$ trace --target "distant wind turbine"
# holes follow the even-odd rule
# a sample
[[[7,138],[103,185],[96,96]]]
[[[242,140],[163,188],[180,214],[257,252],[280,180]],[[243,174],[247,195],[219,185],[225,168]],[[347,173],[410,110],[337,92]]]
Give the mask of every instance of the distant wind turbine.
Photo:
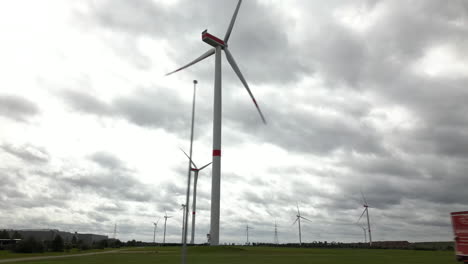
[[[362,191],[361,192],[361,193],[363,201],[363,205],[364,209],[357,222],[359,222],[363,215],[366,213],[367,221],[367,228],[369,236],[369,246],[372,246],[372,240],[371,231],[369,215],[369,206]]]
[[[167,219],[173,217],[171,216],[167,216],[167,213],[165,209],[165,213],[164,220],[165,218],[164,227],[164,233],[163,240],[163,244],[165,244],[166,231],[166,227]]]
[[[359,226],[363,229],[365,241],[363,242],[366,243],[367,243],[367,228],[364,226]]]
[[[222,99],[221,56],[223,49],[227,59],[232,68],[246,89],[256,108],[263,122],[266,123],[265,119],[250,89],[233,56],[228,48],[228,43],[238,12],[242,1],[239,0],[224,38],[224,41],[210,34],[206,30],[202,32],[202,40],[213,47],[209,50],[188,64],[169,73],[166,76],[189,67],[215,54],[215,69],[214,92],[213,125],[213,160],[212,179],[211,202],[210,245],[219,245],[220,202],[221,163],[221,137]]]
[[[153,243],[155,243],[156,232],[158,223],[160,219],[159,217],[157,221],[158,222],[153,222],[154,228],[153,239]]]
[[[194,173],[194,183],[192,209],[192,222],[191,237],[190,244],[194,244],[195,242],[195,228],[196,208],[196,204],[197,186],[198,176],[199,172],[211,164],[212,162],[209,163],[205,165],[200,168],[197,167],[195,163],[194,163],[183,149],[180,150],[187,156],[187,157],[190,161],[192,165],[191,169]]]
[[[297,205],[297,212],[296,219],[293,224],[293,225],[297,222],[298,222],[299,236],[299,245],[302,245],[301,230],[301,219],[303,219],[307,221],[312,222],[312,221],[302,216],[301,216],[298,204]]]

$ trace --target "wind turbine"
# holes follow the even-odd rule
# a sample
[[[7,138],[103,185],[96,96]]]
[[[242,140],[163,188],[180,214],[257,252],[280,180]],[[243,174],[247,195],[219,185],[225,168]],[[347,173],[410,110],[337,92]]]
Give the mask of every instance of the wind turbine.
[[[220,192],[221,170],[221,129],[222,99],[221,56],[222,51],[224,50],[227,60],[246,89],[254,104],[263,122],[266,123],[265,119],[250,89],[233,56],[228,48],[228,42],[238,13],[242,0],[239,0],[224,38],[224,41],[210,34],[206,30],[202,32],[202,40],[213,47],[209,50],[188,64],[165,75],[169,75],[189,67],[215,54],[215,69],[214,92],[213,125],[213,158],[211,202],[211,218],[210,229],[211,245],[219,245],[219,239],[220,205]]]
[[[158,223],[160,219],[159,217],[157,221],[158,222],[153,222],[154,228],[153,239],[153,243],[155,243],[155,239],[157,227]]]
[[[303,219],[307,221],[312,222],[312,221],[302,216],[301,216],[298,204],[297,205],[297,212],[296,219],[293,224],[293,225],[297,222],[298,222],[299,236],[299,245],[302,245],[301,232],[301,219]]]
[[[364,226],[360,226],[363,230],[364,233],[365,243],[367,243],[367,228]]]
[[[369,212],[368,210],[369,206],[362,191],[361,190],[361,194],[363,199],[363,205],[364,209],[357,222],[359,222],[363,215],[366,213],[367,221],[367,228],[369,235],[369,246],[372,246],[372,241],[371,230],[370,225]]]
[[[247,238],[246,245],[249,245],[250,244],[249,239],[249,229],[254,229],[251,227],[249,227],[248,223],[246,226],[246,236]]]
[[[193,166],[190,170],[194,172],[194,186],[192,208],[192,220],[191,239],[190,244],[194,244],[195,240],[195,226],[196,206],[196,202],[197,186],[198,176],[199,172],[211,164],[212,162],[209,163],[205,165],[200,168],[197,167],[195,163],[194,163],[183,149],[180,150],[187,156]]]
[[[165,218],[164,227],[164,233],[163,240],[163,244],[165,244],[166,231],[166,227],[167,219],[173,217],[171,216],[167,216],[167,213],[165,209],[165,213],[164,220]]]

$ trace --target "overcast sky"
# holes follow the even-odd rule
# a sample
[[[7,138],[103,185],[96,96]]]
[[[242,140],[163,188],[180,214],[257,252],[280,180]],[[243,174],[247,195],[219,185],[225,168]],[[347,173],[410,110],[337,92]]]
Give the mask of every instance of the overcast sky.
[[[223,109],[221,215],[220,242],[245,242],[245,224],[255,228],[250,231],[250,241],[273,242],[276,219],[280,242],[297,242],[296,202],[312,223],[303,222],[303,241],[362,241],[364,237],[358,219],[362,211],[361,189],[367,198],[374,240],[436,241],[452,239],[449,212],[468,209],[468,2],[463,0],[370,1],[247,0],[242,5],[230,41],[230,49],[248,82],[268,122],[263,124],[240,81],[223,58]],[[168,78],[163,75],[185,64],[210,49],[201,39],[203,29],[223,38],[237,0],[58,1],[4,1],[0,10],[0,169],[0,228],[55,228],[66,231],[93,232],[112,236],[115,223],[118,227],[118,239],[152,241],[153,222],[167,214],[174,217],[168,220],[167,242],[180,242],[182,212],[179,207],[185,200],[187,160],[178,148],[188,149],[193,79],[198,80],[194,151],[194,161],[200,166],[211,161],[214,56]],[[196,242],[204,242],[209,231],[211,172],[210,168],[200,173],[196,236]],[[158,227],[157,240],[162,241],[162,219]]]

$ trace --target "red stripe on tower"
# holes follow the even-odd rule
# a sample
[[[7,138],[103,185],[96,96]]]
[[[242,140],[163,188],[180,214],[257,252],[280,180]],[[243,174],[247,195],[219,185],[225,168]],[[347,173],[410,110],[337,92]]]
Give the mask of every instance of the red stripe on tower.
[[[217,149],[213,150],[213,156],[221,156],[221,150],[215,150]]]

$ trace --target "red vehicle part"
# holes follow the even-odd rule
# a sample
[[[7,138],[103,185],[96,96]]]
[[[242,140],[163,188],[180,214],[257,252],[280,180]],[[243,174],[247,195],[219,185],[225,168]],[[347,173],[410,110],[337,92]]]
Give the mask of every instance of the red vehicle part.
[[[458,261],[462,261],[468,264],[468,211],[461,212],[452,212],[451,214],[452,224],[454,232],[455,240],[455,245],[456,257]]]

